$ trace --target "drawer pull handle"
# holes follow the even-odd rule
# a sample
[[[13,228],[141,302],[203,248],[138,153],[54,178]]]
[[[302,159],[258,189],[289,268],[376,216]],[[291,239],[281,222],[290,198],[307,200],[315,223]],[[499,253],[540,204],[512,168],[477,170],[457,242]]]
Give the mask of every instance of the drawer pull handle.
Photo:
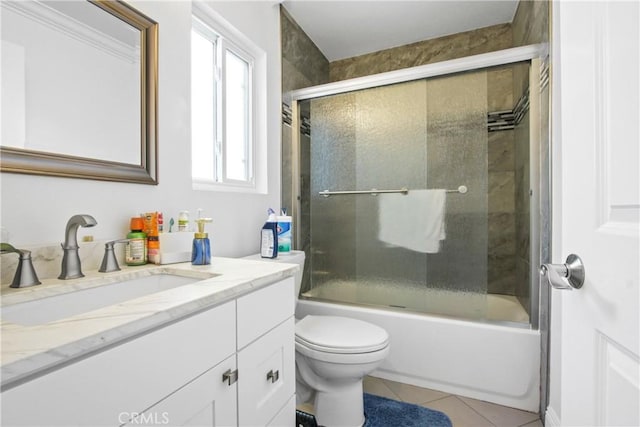
[[[236,370],[233,371],[230,369],[223,373],[222,378],[222,382],[227,382],[229,386],[238,381],[238,371]]]
[[[277,369],[275,372],[272,370],[270,370],[267,374],[266,376],[267,380],[271,380],[272,383],[274,383],[278,381],[279,379],[279,372]]]

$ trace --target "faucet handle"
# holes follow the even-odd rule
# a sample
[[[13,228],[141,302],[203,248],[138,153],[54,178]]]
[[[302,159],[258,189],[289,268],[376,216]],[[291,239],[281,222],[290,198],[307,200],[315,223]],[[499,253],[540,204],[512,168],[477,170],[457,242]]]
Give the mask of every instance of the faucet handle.
[[[31,257],[31,251],[27,250],[19,249],[14,248],[12,245],[6,243],[2,243],[0,247],[0,253],[15,253],[19,254],[19,261],[14,278],[10,286],[10,287],[15,288],[27,287],[35,285],[41,284],[34,269]]]
[[[9,253],[20,253],[19,250],[10,244],[3,242],[1,243],[0,244],[0,254]]]
[[[119,265],[115,256],[114,249],[114,245],[117,243],[125,243],[129,242],[129,239],[120,239],[105,243],[105,254],[104,254],[100,269],[98,271],[103,273],[110,272],[119,271],[120,269]]]

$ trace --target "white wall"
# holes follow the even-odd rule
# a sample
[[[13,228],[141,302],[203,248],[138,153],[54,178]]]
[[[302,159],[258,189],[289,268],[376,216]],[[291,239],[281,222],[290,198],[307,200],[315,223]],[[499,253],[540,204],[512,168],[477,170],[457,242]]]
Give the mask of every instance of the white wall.
[[[0,223],[3,229],[3,239],[9,232],[9,242],[18,247],[61,243],[64,238],[64,229],[68,218],[77,213],[92,214],[99,224],[91,229],[80,229],[79,236],[90,234],[97,240],[124,237],[129,228],[129,218],[143,212],[158,210],[163,212],[167,223],[172,216],[177,220],[178,211],[184,209],[190,210],[195,218],[196,209],[201,208],[214,220],[209,227],[213,256],[240,256],[258,251],[259,229],[265,221],[267,207],[280,208],[280,112],[281,78],[279,20],[279,7],[277,2],[268,1],[250,2],[210,2],[214,9],[267,53],[268,85],[267,94],[268,194],[218,193],[192,190],[190,174],[190,47],[191,1],[155,1],[133,0],[130,4],[159,23],[159,186],[154,186],[2,173],[0,177],[1,199],[1,212]]]

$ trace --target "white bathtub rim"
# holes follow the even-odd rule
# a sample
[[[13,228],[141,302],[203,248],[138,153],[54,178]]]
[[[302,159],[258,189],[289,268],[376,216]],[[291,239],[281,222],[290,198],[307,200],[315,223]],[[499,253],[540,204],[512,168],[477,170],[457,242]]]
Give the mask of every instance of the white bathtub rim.
[[[470,319],[458,318],[441,314],[423,313],[392,307],[379,307],[350,303],[344,303],[314,298],[300,298],[299,303],[322,306],[323,305],[334,305],[369,313],[391,313],[395,316],[411,319],[419,319],[427,317],[432,321],[439,323],[454,324],[462,325],[473,328],[492,329],[500,330],[506,328],[511,332],[519,333],[520,332],[529,335],[539,335],[539,330],[532,328],[530,324],[500,320],[478,319]],[[297,312],[295,318],[299,318]]]

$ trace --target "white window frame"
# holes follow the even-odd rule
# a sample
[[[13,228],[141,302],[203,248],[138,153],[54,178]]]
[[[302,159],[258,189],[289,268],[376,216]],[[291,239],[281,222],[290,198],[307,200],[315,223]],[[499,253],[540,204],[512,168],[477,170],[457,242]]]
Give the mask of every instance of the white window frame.
[[[193,3],[192,27],[202,34],[206,32],[211,37],[216,36],[217,63],[216,118],[216,137],[215,146],[216,154],[221,157],[222,181],[216,181],[217,175],[208,179],[192,178],[193,188],[197,190],[266,193],[266,96],[266,53],[203,2],[197,1]],[[244,148],[248,156],[245,168],[248,177],[247,181],[230,179],[225,176],[227,171],[225,110],[226,106],[225,70],[227,50],[249,64],[249,75],[248,90],[249,96],[248,117],[249,149]]]

